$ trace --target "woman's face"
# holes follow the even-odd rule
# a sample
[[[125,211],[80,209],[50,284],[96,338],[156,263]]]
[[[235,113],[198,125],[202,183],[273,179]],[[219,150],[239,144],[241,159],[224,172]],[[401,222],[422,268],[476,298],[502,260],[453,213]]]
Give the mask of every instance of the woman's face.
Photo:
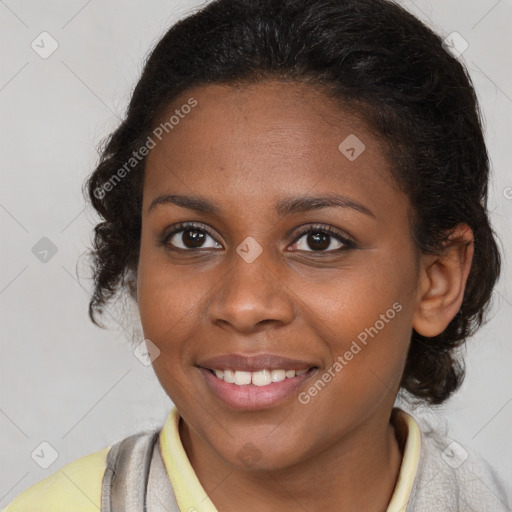
[[[175,117],[158,135],[147,159],[143,198],[142,228],[137,297],[145,337],[161,350],[153,365],[160,382],[180,412],[191,435],[226,462],[241,468],[286,468],[354,435],[387,425],[405,362],[420,283],[419,258],[409,231],[409,202],[391,179],[383,142],[369,132],[362,121],[346,113],[323,93],[296,83],[267,82],[245,86],[210,85],[192,89],[173,102],[164,120]]]

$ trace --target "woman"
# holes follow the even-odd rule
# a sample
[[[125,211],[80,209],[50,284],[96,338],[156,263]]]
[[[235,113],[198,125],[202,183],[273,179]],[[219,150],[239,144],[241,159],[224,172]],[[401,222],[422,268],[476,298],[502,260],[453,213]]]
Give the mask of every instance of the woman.
[[[386,0],[217,0],[172,27],[153,50],[131,99],[125,121],[114,131],[88,184],[89,198],[102,219],[94,233],[95,292],[90,305],[91,318],[98,323],[102,308],[125,288],[137,302],[150,361],[162,386],[175,405],[161,430],[137,434],[69,465],[19,496],[6,510],[91,510],[272,511],[276,510],[417,511],[508,510],[505,494],[493,473],[464,448],[435,432],[422,431],[412,416],[393,406],[399,390],[426,404],[441,404],[459,387],[464,372],[455,352],[482,322],[501,264],[486,207],[489,166],[474,90],[462,65],[444,49],[441,39],[399,6]]]

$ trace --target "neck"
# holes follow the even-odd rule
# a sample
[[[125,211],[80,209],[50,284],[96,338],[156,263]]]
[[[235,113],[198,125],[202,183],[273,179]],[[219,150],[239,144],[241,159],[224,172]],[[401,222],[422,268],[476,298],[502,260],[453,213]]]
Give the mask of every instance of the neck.
[[[346,512],[368,510],[385,512],[394,490],[401,462],[402,456],[393,425],[389,423],[388,417],[374,418],[358,430],[340,439],[313,457],[285,469],[248,471],[235,468],[213,452],[207,444],[180,420],[180,434],[182,443],[199,480],[219,512],[226,512],[242,510],[248,512],[265,510],[270,512],[295,509],[312,510],[342,510]]]

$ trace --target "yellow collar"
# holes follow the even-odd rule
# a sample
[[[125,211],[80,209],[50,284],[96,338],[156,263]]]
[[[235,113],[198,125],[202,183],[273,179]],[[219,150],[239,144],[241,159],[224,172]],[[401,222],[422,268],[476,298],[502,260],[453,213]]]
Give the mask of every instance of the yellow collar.
[[[190,463],[180,438],[178,425],[180,416],[177,408],[173,407],[168,416],[160,434],[160,442],[162,449],[162,457],[181,511],[212,512],[218,512],[202,486]],[[414,481],[420,456],[421,444],[421,433],[418,425],[412,416],[400,409],[394,407],[391,419],[403,451],[403,459],[394,492],[386,512],[399,512],[405,510]]]
[[[193,468],[190,463],[180,438],[178,425],[180,417],[177,408],[174,406],[170,412],[160,433],[160,444],[162,452],[162,457],[174,491],[180,511],[191,512],[218,512],[214,505],[203,488]]]
[[[393,494],[386,512],[403,512],[407,505],[415,478],[420,457],[421,449],[421,432],[417,423],[411,415],[398,408],[394,408],[391,417],[391,421],[394,426],[398,441],[401,447],[403,453],[401,466]]]

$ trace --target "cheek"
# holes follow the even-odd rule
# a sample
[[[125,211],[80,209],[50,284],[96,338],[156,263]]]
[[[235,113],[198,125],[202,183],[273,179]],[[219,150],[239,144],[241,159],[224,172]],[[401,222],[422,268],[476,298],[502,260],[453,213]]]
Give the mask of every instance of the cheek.
[[[303,314],[307,316],[306,320],[327,347],[330,354],[328,366],[322,373],[332,388],[332,393],[319,392],[316,401],[318,407],[327,407],[333,412],[332,406],[362,407],[361,414],[366,410],[372,401],[376,404],[385,396],[395,392],[400,381],[407,353],[412,326],[413,305],[410,290],[414,289],[415,271],[414,263],[376,257],[373,264],[358,268],[347,269],[340,277],[322,285],[311,283],[303,289],[302,298],[304,303]],[[323,388],[320,382],[318,388]]]
[[[164,250],[155,246],[148,233],[143,229],[137,277],[137,297],[140,314],[145,336],[150,339],[154,338],[155,342],[162,343],[167,339],[172,338],[171,333],[184,328],[192,321],[194,310],[198,303],[198,295],[204,294],[204,290],[200,288],[200,279],[191,279],[177,267],[169,265]]]
[[[186,385],[188,367],[186,363],[192,358],[189,353],[191,344],[186,342],[193,336],[194,327],[197,323],[197,294],[202,292],[189,279],[185,279],[184,274],[171,268],[166,262],[162,251],[141,242],[137,282],[137,299],[144,336],[156,345],[161,352],[151,365],[163,388],[174,403],[183,404],[193,400]]]
[[[348,339],[356,339],[361,332],[363,341],[365,329],[375,327],[383,337],[395,338],[403,328],[399,327],[403,322],[408,323],[409,315],[404,313],[414,296],[409,290],[414,290],[415,277],[413,265],[407,263],[390,260],[376,254],[372,261],[366,261],[364,265],[344,269],[324,282],[297,282],[296,292],[304,306],[303,313],[308,316],[308,322],[325,331],[325,336],[335,341],[339,339],[339,350],[343,349]],[[398,314],[397,309],[402,310]]]

